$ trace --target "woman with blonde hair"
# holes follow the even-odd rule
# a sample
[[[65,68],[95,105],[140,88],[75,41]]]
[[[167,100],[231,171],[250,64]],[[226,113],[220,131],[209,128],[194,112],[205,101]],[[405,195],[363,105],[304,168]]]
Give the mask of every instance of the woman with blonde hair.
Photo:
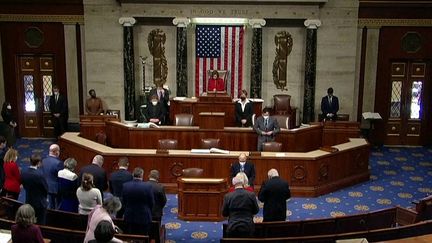
[[[35,212],[31,205],[25,204],[18,208],[15,219],[16,224],[11,227],[12,242],[42,243],[44,242],[40,228],[36,224],[35,226],[36,221]]]
[[[6,153],[4,157],[4,162],[3,167],[5,178],[2,191],[0,195],[3,196],[12,198],[16,200],[17,200],[20,192],[21,180],[20,171],[18,166],[16,162],[18,158],[18,151],[14,149],[10,148]]]
[[[99,189],[95,188],[93,181],[93,175],[88,173],[84,173],[82,177],[82,179],[81,186],[77,189],[76,194],[79,202],[78,209],[78,213],[87,215],[94,209],[96,205],[101,205],[102,203],[102,197],[101,193]]]

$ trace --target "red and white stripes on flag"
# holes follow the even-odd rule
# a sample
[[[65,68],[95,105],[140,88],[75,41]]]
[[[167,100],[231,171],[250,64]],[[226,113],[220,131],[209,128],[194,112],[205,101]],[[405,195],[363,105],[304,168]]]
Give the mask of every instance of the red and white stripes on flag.
[[[227,93],[230,94],[232,98],[237,98],[242,88],[243,72],[243,55],[244,27],[242,26],[196,26],[196,57],[195,80],[195,96],[199,96],[204,92],[206,92],[206,84],[208,80],[208,70],[229,70],[229,77],[227,77]]]

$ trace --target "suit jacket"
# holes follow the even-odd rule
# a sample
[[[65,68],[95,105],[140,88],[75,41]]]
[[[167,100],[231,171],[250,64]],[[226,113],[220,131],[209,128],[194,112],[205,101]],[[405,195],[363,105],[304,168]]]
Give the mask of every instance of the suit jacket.
[[[79,177],[78,182],[81,183],[83,174],[86,173],[92,174],[94,178],[94,183],[95,187],[99,189],[102,195],[107,188],[108,187],[107,182],[107,177],[106,173],[104,169],[95,164],[91,164],[81,168]]]
[[[158,89],[156,88],[154,88],[150,90],[148,97],[148,103],[151,104],[151,97],[154,95],[158,96],[158,100],[163,104],[166,111],[169,111],[168,103],[169,101],[169,92],[168,90],[164,88],[162,96],[159,96]]]
[[[151,103],[147,105],[147,107],[145,113],[145,117],[147,121],[150,121],[150,119],[158,118],[162,125],[163,123],[164,125],[166,113],[165,110],[165,109],[162,103],[160,102],[158,102],[156,106],[152,105]]]
[[[133,178],[132,174],[128,171],[124,169],[120,169],[110,174],[109,185],[110,191],[114,196],[121,197],[122,195],[123,184],[125,183],[133,180]]]
[[[248,120],[247,121],[245,125],[246,126],[251,126],[252,124],[253,106],[252,102],[248,100],[248,101],[245,105],[244,112],[242,109],[241,100],[239,100],[239,101],[235,103],[235,111],[236,125],[240,127],[242,126],[241,120],[244,119]]]
[[[259,210],[255,195],[255,194],[244,189],[236,189],[236,190],[225,195],[222,208],[222,212],[223,216],[228,217],[228,221],[227,232],[228,236],[236,236],[245,237],[252,236],[254,231],[254,227],[253,216],[259,212]]]
[[[61,94],[60,93],[57,101],[56,103],[55,96],[53,95],[50,97],[49,106],[51,113],[53,116],[55,113],[59,113],[62,118],[68,119],[68,105],[66,97]]]
[[[258,117],[254,125],[254,129],[258,135],[257,151],[261,151],[262,149],[262,143],[267,142],[274,141],[275,139],[276,134],[280,131],[280,128],[278,123],[276,119],[270,116],[269,115],[267,127],[266,125],[265,127],[265,119],[262,116]],[[263,135],[263,131],[264,133],[266,131],[273,131],[272,135],[268,136],[269,135]]]
[[[62,161],[58,158],[53,156],[48,156],[42,160],[42,166],[39,168],[42,172],[46,180],[47,180],[49,193],[56,194],[58,193],[58,172],[63,169],[64,166]]]
[[[326,118],[328,113],[334,114],[334,120],[336,117],[336,115],[339,109],[339,104],[338,97],[334,96],[332,96],[332,100],[331,104],[330,104],[328,96],[324,96],[322,99],[321,104],[321,110],[324,118]]]
[[[286,200],[291,197],[291,195],[289,187],[288,182],[279,177],[274,177],[265,182],[264,182],[260,189],[258,196],[259,200],[264,203],[264,209],[263,211],[264,221],[286,221]]]
[[[23,186],[26,191],[26,203],[30,204],[35,208],[46,208],[47,206],[48,185],[46,180],[41,172],[42,171],[37,170],[34,168],[29,167],[22,173],[21,177]]]
[[[255,175],[255,168],[253,163],[247,161],[244,166],[244,171],[243,171],[248,177],[250,187],[254,185]],[[237,161],[238,162],[234,162],[231,167],[231,179],[236,176],[237,173],[240,172],[241,166],[239,162]]]
[[[152,187],[155,204],[154,204],[152,212],[152,216],[153,220],[160,221],[162,217],[163,213],[163,208],[165,207],[167,200],[164,188],[161,184],[155,181],[151,180],[147,181],[151,186]]]
[[[134,179],[133,181],[127,182],[123,186],[122,198],[124,211],[124,220],[126,223],[145,224],[151,224],[152,218],[152,209],[154,205],[154,200],[152,187],[149,183]]]

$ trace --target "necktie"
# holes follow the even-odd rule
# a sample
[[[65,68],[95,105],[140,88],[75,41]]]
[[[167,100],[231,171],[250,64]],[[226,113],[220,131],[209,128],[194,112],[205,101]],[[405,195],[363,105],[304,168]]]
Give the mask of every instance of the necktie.
[[[244,165],[242,164],[241,163],[240,172],[244,172]]]
[[[58,100],[58,95],[55,95],[55,101],[57,104]]]
[[[329,104],[332,105],[332,97],[329,97]]]
[[[264,125],[267,129],[268,125],[268,119],[269,118],[265,119]]]

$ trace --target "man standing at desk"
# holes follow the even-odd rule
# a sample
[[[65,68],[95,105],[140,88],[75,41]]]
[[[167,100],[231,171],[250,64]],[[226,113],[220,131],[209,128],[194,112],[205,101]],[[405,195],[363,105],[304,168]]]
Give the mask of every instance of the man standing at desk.
[[[239,99],[235,104],[235,110],[236,126],[241,127],[248,127],[252,125],[252,121],[253,109],[252,102],[248,99],[247,98],[247,92],[246,90],[242,90],[240,97],[240,101]]]
[[[328,88],[327,93],[328,95],[323,97],[321,103],[322,119],[329,120],[336,120],[337,116],[337,113],[339,109],[339,104],[338,97],[334,96],[333,93],[333,88],[329,87],[331,88]]]
[[[94,89],[90,89],[89,92],[90,98],[86,100],[85,108],[88,115],[100,115],[102,112],[103,114],[103,105],[102,100],[98,97],[96,97],[96,93]]]
[[[232,179],[233,178],[240,172],[244,172],[247,176],[249,181],[249,185],[253,187],[254,183],[255,175],[255,168],[253,163],[247,161],[247,157],[245,153],[241,153],[239,156],[239,158],[238,162],[234,162],[231,167],[231,174],[230,178]]]
[[[164,89],[162,84],[159,84],[158,86],[152,89],[149,93],[149,98],[150,98],[148,103],[151,104],[151,102],[154,96],[157,96],[157,99],[159,103],[161,103],[164,109],[165,115],[164,113],[165,120],[165,124],[169,122],[167,120],[169,117],[169,90],[165,88]]]
[[[151,98],[151,102],[147,105],[145,115],[147,122],[152,122],[159,125],[161,124],[165,124],[165,116],[166,114],[164,106],[161,102],[158,101],[158,96],[154,94]]]
[[[280,130],[280,128],[276,119],[272,117],[269,116],[269,113],[270,109],[266,107],[267,108],[264,108],[262,112],[262,116],[257,118],[256,123],[255,121],[254,129],[258,135],[258,140],[257,149],[258,151],[262,151],[262,144],[266,142],[271,142],[275,140],[276,133],[277,134]]]

